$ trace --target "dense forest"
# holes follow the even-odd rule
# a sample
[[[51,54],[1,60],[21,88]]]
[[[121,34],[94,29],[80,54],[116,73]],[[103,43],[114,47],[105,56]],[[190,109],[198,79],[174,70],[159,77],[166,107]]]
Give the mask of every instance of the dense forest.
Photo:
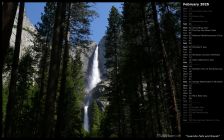
[[[47,2],[41,17],[41,21],[36,26],[34,45],[30,46],[26,53],[20,57],[20,51],[21,37],[23,26],[24,8],[25,2],[3,2],[2,7],[2,23],[1,70],[1,137],[7,138],[14,137],[30,137],[39,138],[43,137],[50,138],[61,137],[65,138],[80,137],[133,137],[154,138],[169,135],[180,136],[181,130],[180,124],[181,72],[180,23],[180,3],[174,2],[153,2],[152,1],[139,3],[123,2],[122,13],[112,6],[108,18],[108,24],[105,36],[105,55],[106,79],[100,82],[100,84],[106,81],[110,84],[104,85],[105,89],[101,96],[107,103],[104,109],[100,108],[98,102],[94,99],[91,103],[89,109],[89,131],[84,130],[83,121],[84,112],[83,105],[85,93],[85,87],[84,74],[82,70],[83,64],[80,56],[82,52],[77,50],[74,57],[71,56],[70,50],[79,46],[86,48],[90,42],[90,24],[97,16],[97,12],[91,9],[92,4],[85,2],[70,3],[52,2]],[[16,28],[15,46],[10,46],[10,38],[12,31],[17,9],[18,9],[18,22]]]

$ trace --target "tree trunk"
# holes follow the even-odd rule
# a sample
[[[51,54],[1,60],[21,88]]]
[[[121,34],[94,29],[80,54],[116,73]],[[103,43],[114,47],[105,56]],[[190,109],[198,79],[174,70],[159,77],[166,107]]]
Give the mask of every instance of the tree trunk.
[[[180,119],[177,107],[176,98],[176,90],[174,82],[172,78],[171,69],[169,64],[167,60],[167,55],[164,47],[162,41],[160,31],[157,15],[156,7],[155,2],[151,2],[153,15],[154,25],[155,23],[155,28],[156,32],[155,32],[158,44],[161,49],[163,57],[163,61],[165,62],[165,70],[168,77],[171,90],[171,94],[174,110],[174,114],[176,122],[177,130],[175,130],[179,133],[177,134],[180,134]]]
[[[69,3],[68,6],[69,7],[68,12],[66,24],[65,39],[65,45],[63,57],[63,65],[62,70],[61,83],[59,99],[58,103],[57,116],[56,128],[55,135],[57,137],[62,137],[61,133],[65,128],[65,115],[64,117],[65,112],[64,109],[67,104],[65,101],[66,91],[66,86],[67,72],[67,68],[69,57],[69,42],[68,44],[69,38],[69,28],[71,8],[71,3]]]
[[[49,72],[48,82],[46,100],[44,117],[43,126],[42,130],[43,130],[42,136],[45,137],[50,137],[54,136],[53,131],[55,121],[55,105],[56,97],[58,82],[60,68],[61,54],[62,47],[64,34],[64,21],[66,4],[64,3],[59,3],[58,1],[57,6],[55,19],[55,23],[54,27],[52,44],[51,57]]]
[[[45,83],[46,83],[45,81],[46,75],[45,73],[47,69],[47,65],[46,65],[48,57],[49,49],[48,47],[50,47],[48,44],[48,38],[49,36],[48,33],[45,41],[45,44],[42,44],[42,48],[43,54],[41,60],[42,58],[41,63],[41,69],[40,67],[41,71],[41,75],[40,88],[40,95],[39,99],[41,100],[43,98],[46,87],[45,89]]]
[[[117,96],[118,96],[117,105],[118,108],[117,109],[118,113],[117,111],[118,115],[118,136],[121,137],[122,135],[121,129],[122,123],[121,125],[122,121],[122,116],[121,111],[122,105],[121,107],[122,102],[121,104],[122,98],[120,92],[118,89],[119,89],[118,73],[118,49],[119,45],[117,40],[119,39],[117,37],[116,39],[116,45],[114,47],[114,79],[115,77],[114,82],[114,90]],[[114,31],[115,34],[117,32],[115,28]]]
[[[12,32],[14,21],[16,13],[17,8],[18,6],[18,2],[5,2],[1,5],[2,7],[2,39],[1,52],[0,73],[0,92],[0,102],[1,112],[0,116],[1,120],[0,136],[2,136],[3,132],[3,115],[2,106],[3,88],[3,80],[2,78],[4,62],[7,53],[7,49],[9,48],[10,39]]]
[[[24,8],[24,2],[21,2],[20,5],[18,20],[17,26],[16,39],[15,44],[15,48],[13,57],[13,61],[11,75],[10,83],[9,88],[9,93],[7,107],[6,121],[5,126],[5,137],[9,137],[13,135],[13,131],[12,130],[13,126],[15,119],[14,121],[15,113],[15,109],[14,111],[16,96],[16,86],[17,78],[18,64],[19,60],[20,46],[21,40],[22,26],[23,22]]]

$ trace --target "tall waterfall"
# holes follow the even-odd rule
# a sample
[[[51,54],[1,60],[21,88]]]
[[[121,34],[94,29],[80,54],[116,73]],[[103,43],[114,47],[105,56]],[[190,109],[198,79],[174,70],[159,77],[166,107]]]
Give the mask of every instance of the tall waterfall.
[[[91,94],[92,89],[96,87],[97,84],[101,81],[100,76],[99,64],[98,57],[98,46],[97,46],[94,53],[93,62],[91,72],[89,76],[88,86],[86,90],[86,94],[87,93],[85,97],[84,114],[84,129],[89,132],[89,122],[88,109],[91,98],[92,97]]]

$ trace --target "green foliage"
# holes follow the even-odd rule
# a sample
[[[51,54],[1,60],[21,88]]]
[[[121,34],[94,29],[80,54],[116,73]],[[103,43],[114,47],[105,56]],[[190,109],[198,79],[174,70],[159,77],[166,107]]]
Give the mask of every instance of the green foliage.
[[[35,88],[33,85],[33,75],[34,69],[32,64],[33,60],[30,51],[27,51],[21,59],[19,64],[18,73],[17,90],[15,108],[15,112],[16,112],[14,117],[15,121],[14,130],[14,136],[19,136],[17,137],[24,136],[29,136],[31,132],[30,131],[32,127],[29,125],[26,124],[32,124],[32,114],[29,113],[31,113],[32,103],[32,99],[34,95]]]
[[[44,13],[42,13],[41,18],[41,22],[38,23],[36,27],[38,32],[42,37],[46,37],[49,36],[48,38],[48,42],[50,42],[53,34],[53,28],[55,15],[56,9],[56,2],[47,2],[45,7],[44,8]]]
[[[8,49],[8,53],[5,59],[5,64],[3,70],[3,76],[5,72],[6,73],[10,71],[11,69],[12,62],[14,49],[11,47]]]
[[[77,3],[72,3],[71,8],[71,15],[70,24],[71,24],[70,28],[70,32],[71,36],[70,36],[72,44],[75,46],[79,45],[84,46],[88,44],[89,43],[90,27],[90,23],[93,19],[93,18],[97,16],[97,13],[93,10],[90,9],[91,7],[90,3],[84,2],[75,2]]]
[[[70,58],[68,64],[66,78],[67,76],[66,84],[66,88],[64,98],[63,105],[61,109],[63,110],[64,122],[63,122],[65,127],[61,129],[61,133],[60,131],[62,137],[83,137],[84,134],[82,126],[81,109],[81,104],[83,100],[84,90],[84,78],[82,70],[82,63],[80,59],[80,55],[79,51],[76,55],[76,56],[75,60],[74,60]]]
[[[108,20],[109,20],[109,27],[108,25],[105,47],[106,45],[106,62],[108,78],[110,81],[110,86],[108,89],[109,95],[108,99],[109,105],[106,109],[102,118],[100,129],[100,135],[107,137],[154,137],[158,134],[176,134],[175,130],[177,125],[175,122],[176,117],[170,109],[171,106],[177,106],[172,103],[173,97],[172,95],[173,91],[179,93],[181,88],[174,89],[171,81],[175,82],[177,88],[180,77],[178,68],[180,65],[179,40],[179,30],[178,25],[180,18],[178,18],[179,6],[171,3],[164,3],[166,8],[162,5],[151,3],[133,3],[125,2],[123,8],[122,27],[119,31],[119,36],[115,30],[113,30],[118,20],[112,20],[116,18],[115,10],[111,10]],[[159,22],[160,26],[156,26],[158,21],[154,17],[157,13],[161,14]],[[174,73],[170,77],[168,74],[172,69]],[[155,10],[155,6],[159,7],[159,12]],[[165,50],[163,50],[163,45],[165,46]],[[116,37],[121,38],[119,41]],[[173,9],[169,11],[166,9]]]
[[[3,122],[5,122],[6,110],[7,103],[8,99],[8,91],[9,93],[7,86],[3,86],[3,96],[2,94],[3,98],[2,102],[3,116]],[[3,125],[4,125],[4,124],[3,123]]]
[[[89,108],[90,116],[90,136],[93,137],[98,137],[99,135],[100,123],[101,117],[101,113],[97,104],[95,100],[94,100],[90,106]]]
[[[113,124],[112,125],[111,117],[109,115],[110,112],[108,107],[110,106],[108,106],[106,107],[104,112],[102,112],[100,125],[99,136],[106,137],[112,136],[110,135],[113,133],[111,129]]]
[[[36,75],[34,81],[35,79],[35,84],[36,88],[35,95],[33,98],[32,115],[33,113],[33,122],[32,135],[35,136],[40,137],[41,135],[42,126],[44,118],[43,119],[45,101],[46,97],[46,92],[47,82],[49,67],[50,61],[49,63],[50,57],[50,49],[53,31],[54,20],[55,16],[56,3],[52,2],[47,2],[44,8],[44,13],[41,14],[41,22],[38,22],[37,27],[36,25],[37,35],[36,33],[34,37],[35,37],[33,42],[34,44],[32,47],[34,54],[34,58],[33,63],[37,68],[34,73]]]
[[[108,79],[110,83],[108,89],[107,87],[108,95],[108,99],[110,103],[109,107],[108,108],[110,111],[110,115],[106,114],[104,116],[101,123],[102,123],[100,130],[101,135],[108,137],[113,134],[114,135],[120,135],[121,131],[121,124],[123,103],[122,102],[123,98],[121,95],[120,89],[119,72],[120,66],[119,62],[120,62],[121,41],[121,36],[122,34],[121,29],[121,25],[122,17],[116,8],[112,6],[109,16],[108,21],[108,25],[106,34],[105,47],[106,47],[105,52],[106,63],[107,75],[107,79]],[[108,124],[103,124],[106,122]]]
[[[84,78],[82,70],[82,63],[80,59],[80,55],[78,52],[76,55],[75,61],[74,59],[73,63],[70,63],[70,67],[68,67],[69,72],[68,73],[67,79],[66,94],[68,94],[68,102],[67,109],[66,109],[68,114],[65,116],[67,116],[66,120],[67,124],[65,129],[68,133],[67,136],[70,137],[82,137],[83,135],[82,125],[81,110],[81,104],[83,100],[84,90]]]
[[[85,90],[84,83],[84,74],[82,70],[82,66],[83,66],[81,59],[81,53],[82,52],[78,51],[76,53],[75,59],[73,60],[72,69],[72,73],[73,81],[75,81],[74,86],[75,92],[80,96],[78,96],[79,101],[83,101],[84,97],[83,98],[84,92],[84,88]]]
[[[118,51],[120,40],[119,40],[121,32],[121,16],[118,11],[115,7],[112,7],[109,16],[108,21],[108,25],[106,35],[106,39],[105,44],[106,48],[105,57],[107,59],[106,64],[107,70],[114,69],[114,68],[116,64],[116,58],[115,58],[118,52]],[[111,74],[107,74],[110,75],[111,77]],[[110,71],[107,72],[110,73]]]

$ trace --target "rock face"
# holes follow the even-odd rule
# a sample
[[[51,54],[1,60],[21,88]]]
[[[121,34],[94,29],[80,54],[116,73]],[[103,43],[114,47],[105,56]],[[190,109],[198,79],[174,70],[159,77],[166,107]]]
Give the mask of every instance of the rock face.
[[[106,37],[104,35],[103,37],[100,41],[98,45],[99,49],[99,66],[101,75],[101,79],[104,80],[106,78],[106,74],[105,59],[105,41]]]
[[[81,60],[83,64],[83,71],[85,78],[85,83],[87,87],[88,81],[88,75],[90,74],[92,66],[91,67],[93,58],[94,55],[94,52],[97,46],[97,43],[96,42],[92,42],[87,46],[86,47],[80,46],[76,46],[75,48],[71,48],[70,53],[70,54],[74,60],[75,58],[76,52],[77,50],[81,51],[80,58],[81,56]]]
[[[34,26],[30,21],[28,17],[27,17],[25,13],[27,12],[24,11],[23,27],[22,32],[21,38],[20,53],[19,57],[21,58],[21,56],[25,53],[27,49],[31,47],[33,45],[34,37],[35,33],[37,32]],[[16,31],[18,19],[18,9],[16,15],[14,22],[12,33],[10,40],[10,47],[14,47],[15,45]]]
[[[76,50],[80,50],[81,52],[81,60],[83,64],[83,70],[85,77],[85,81],[87,84],[88,80],[88,75],[90,74],[92,66],[92,62],[95,49],[96,49],[97,44],[96,42],[92,42],[86,47],[84,47],[78,46],[74,48],[71,48],[70,55],[74,58],[75,58]],[[98,45],[98,51],[99,57],[98,55],[99,62],[100,76],[101,80],[105,80],[106,78],[105,73],[106,75],[105,60],[105,35],[100,41]]]
[[[109,86],[110,82],[108,80],[104,80],[102,81],[94,88],[92,92],[93,92],[92,95],[93,95],[93,99],[97,101],[98,107],[102,110],[100,111],[104,111],[105,107],[109,104],[108,100],[107,102],[108,92],[107,90]]]
[[[20,51],[19,58],[21,58],[27,50],[33,46],[34,37],[37,32],[34,26],[30,21],[28,17],[26,15],[24,10],[24,16],[23,20],[22,33],[21,38]],[[14,23],[10,40],[10,47],[12,48],[16,47],[15,46],[16,31],[18,20],[18,14],[19,10],[17,9],[16,17],[15,18]],[[10,75],[10,71],[3,73],[3,82],[4,84]],[[34,68],[38,67],[35,64]],[[35,52],[31,52],[32,55]],[[34,82],[34,77],[32,77],[33,79]]]
[[[70,53],[70,54],[73,58],[74,60],[75,58],[76,50],[82,51],[81,52],[81,60],[83,64],[83,72],[86,74],[88,70],[88,66],[91,58],[92,57],[94,52],[97,45],[96,42],[92,42],[87,46],[85,47],[79,46],[71,48]]]

